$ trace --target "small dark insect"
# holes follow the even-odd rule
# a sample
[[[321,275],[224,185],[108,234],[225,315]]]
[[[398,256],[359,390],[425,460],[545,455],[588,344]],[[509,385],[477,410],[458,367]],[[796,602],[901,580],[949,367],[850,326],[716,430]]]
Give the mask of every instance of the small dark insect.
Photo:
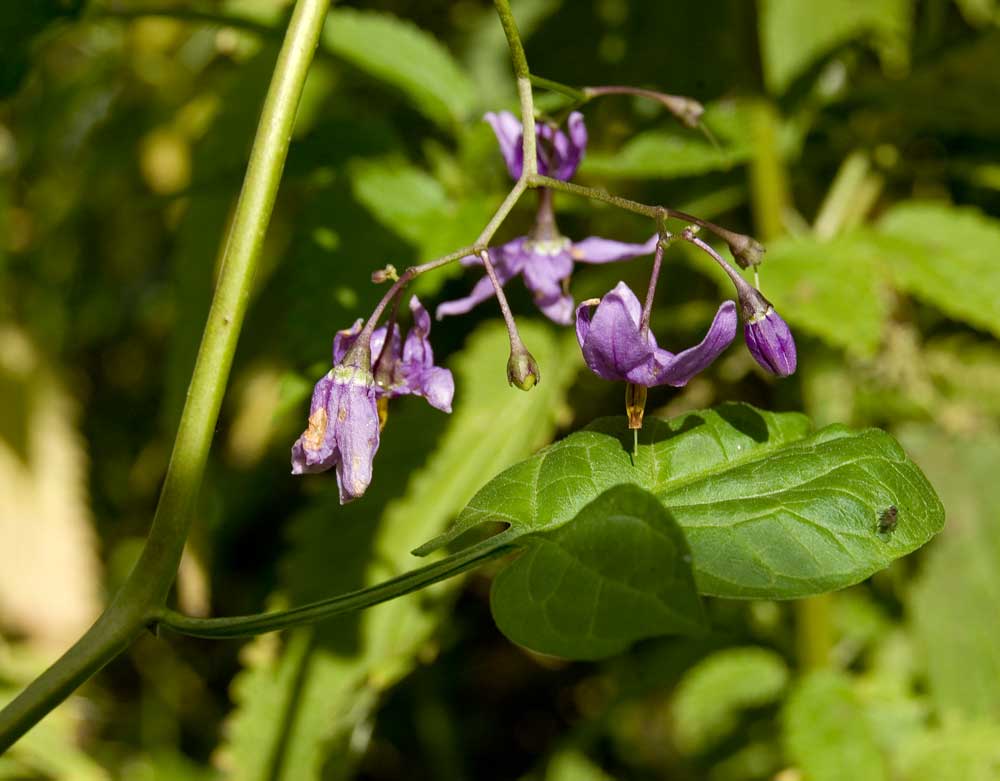
[[[896,506],[892,505],[882,511],[879,516],[877,529],[879,534],[885,535],[890,534],[896,529],[898,520],[898,510]]]

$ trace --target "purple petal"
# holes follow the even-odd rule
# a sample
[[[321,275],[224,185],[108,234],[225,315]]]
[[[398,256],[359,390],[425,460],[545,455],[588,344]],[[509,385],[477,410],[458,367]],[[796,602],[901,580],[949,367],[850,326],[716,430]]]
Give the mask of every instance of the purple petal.
[[[727,301],[720,306],[704,339],[697,345],[675,355],[661,348],[656,348],[652,360],[645,366],[637,367],[629,373],[627,379],[631,382],[648,386],[667,384],[676,387],[684,386],[691,378],[705,369],[726,349],[735,336],[738,320],[735,302]]]
[[[570,295],[560,292],[558,296],[547,298],[535,298],[535,304],[544,315],[554,322],[560,325],[570,325],[573,321],[574,299]]]
[[[554,168],[551,174],[554,178],[565,180],[572,178],[580,164],[586,149],[588,139],[586,127],[581,112],[572,112],[567,121],[568,136],[561,131],[557,133],[555,141],[556,157]]]
[[[552,254],[547,254],[536,251],[529,251],[522,271],[525,284],[537,297],[548,298],[559,296],[563,291],[562,282],[571,275],[573,268],[573,262],[568,252],[563,251]]]
[[[434,407],[447,413],[452,412],[452,403],[454,395],[454,381],[452,373],[443,367],[431,366],[406,377],[407,392],[423,397]]]
[[[348,351],[353,345],[363,326],[363,320],[359,317],[350,328],[337,331],[334,338],[333,347],[333,364],[335,365],[340,363]]]
[[[497,248],[490,248],[489,253],[500,284],[504,285],[520,271],[525,262],[526,254],[522,250],[523,236]],[[488,276],[484,276],[474,286],[469,296],[440,304],[436,310],[435,317],[439,320],[446,316],[466,313],[479,304],[496,295],[491,281]]]
[[[292,474],[299,474],[319,472],[329,469],[339,460],[335,430],[329,415],[330,396],[336,390],[332,371],[326,374],[315,384],[311,403],[308,427],[292,446]]]
[[[374,384],[370,374],[346,367],[336,367],[335,372],[336,392],[330,395],[329,413],[334,425],[340,458],[336,465],[336,472],[341,504],[345,504],[363,495],[372,479],[373,460],[379,446],[379,422]]]
[[[433,366],[433,350],[428,338],[431,326],[430,315],[415,295],[410,298],[410,308],[413,319],[413,324],[408,332],[402,352],[402,359],[404,364],[425,367]]]
[[[615,288],[603,297],[595,312],[581,323],[578,312],[577,334],[585,361],[590,369],[603,378],[611,380],[625,380],[631,370],[648,364],[653,352],[651,340],[642,338],[639,329],[641,306],[636,296],[624,282],[619,282]]]
[[[651,254],[655,251],[658,235],[654,234],[651,238],[642,244],[620,242],[599,237],[589,237],[581,241],[573,243],[571,251],[572,257],[575,261],[580,262],[597,264],[620,261]]]
[[[523,168],[522,123],[511,112],[503,111],[498,113],[488,112],[483,118],[489,122],[496,136],[503,157],[511,177],[516,180],[520,178]]]
[[[762,318],[745,321],[744,332],[748,348],[755,359],[762,367],[773,374],[783,377],[793,373],[797,365],[797,351],[792,334],[787,323],[770,307]]]

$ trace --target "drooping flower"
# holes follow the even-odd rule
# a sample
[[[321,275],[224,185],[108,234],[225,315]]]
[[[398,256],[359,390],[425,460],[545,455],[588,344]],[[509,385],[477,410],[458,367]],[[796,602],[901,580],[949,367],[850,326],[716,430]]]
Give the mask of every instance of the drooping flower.
[[[568,180],[573,176],[583,157],[587,145],[588,137],[582,114],[572,111],[567,120],[567,133],[544,122],[536,122],[536,145],[538,173],[562,180]],[[493,128],[510,175],[515,180],[520,178],[523,170],[523,127],[521,121],[512,112],[502,111],[497,113],[489,112],[483,117]]]
[[[500,284],[504,285],[516,276],[521,275],[541,312],[554,322],[564,325],[573,323],[574,300],[566,288],[576,263],[598,264],[627,260],[652,253],[656,247],[657,235],[642,243],[626,243],[594,236],[575,243],[560,235],[550,238],[520,237],[498,247],[490,248],[489,253]],[[437,318],[466,313],[479,304],[493,297],[495,293],[490,279],[485,275],[476,283],[469,296],[440,304],[436,311]],[[477,256],[469,256],[460,261],[467,266],[482,266],[482,261]]]
[[[292,474],[321,472],[335,467],[341,505],[362,496],[372,479],[372,463],[379,446],[380,436],[374,377],[369,367],[350,360],[335,366],[316,383],[313,393],[308,428],[292,446]],[[361,360],[370,363],[370,357],[361,356]]]
[[[292,446],[292,474],[320,472],[335,467],[342,505],[360,497],[371,483],[373,459],[379,447],[381,426],[384,421],[381,407],[389,398],[410,394],[422,396],[434,407],[450,413],[454,392],[454,381],[450,370],[434,365],[433,351],[429,341],[430,315],[414,295],[409,302],[414,324],[403,341],[397,327],[382,326],[374,331],[367,346],[357,343],[364,326],[361,319],[335,335],[333,347],[334,367],[316,383],[313,393],[308,428]]]
[[[699,344],[675,354],[659,347],[652,333],[643,334],[641,326],[642,305],[631,289],[622,281],[600,300],[585,301],[577,308],[576,327],[577,337],[586,363],[593,372],[604,379],[622,381],[645,387],[664,385],[679,387],[684,385],[694,376],[708,367],[735,338],[737,319],[735,302],[729,300],[721,304],[705,337]]]

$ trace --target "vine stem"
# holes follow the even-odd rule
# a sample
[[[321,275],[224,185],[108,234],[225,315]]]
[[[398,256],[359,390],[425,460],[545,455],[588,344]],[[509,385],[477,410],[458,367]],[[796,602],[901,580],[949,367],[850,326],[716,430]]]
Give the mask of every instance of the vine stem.
[[[518,548],[511,541],[513,534],[508,530],[441,560],[376,585],[287,610],[252,615],[220,618],[199,618],[189,617],[169,609],[162,609],[156,619],[158,629],[162,627],[179,634],[216,639],[252,636],[301,624],[312,623],[342,614],[362,610],[423,588],[479,566],[489,560],[508,554]]]
[[[82,638],[0,712],[0,754],[93,674],[124,650],[156,616],[167,598],[191,524],[195,506],[260,254],[286,159],[298,104],[331,0],[298,0],[291,16],[260,117],[245,177],[222,258],[220,273],[151,529],[137,564],[109,606]]]

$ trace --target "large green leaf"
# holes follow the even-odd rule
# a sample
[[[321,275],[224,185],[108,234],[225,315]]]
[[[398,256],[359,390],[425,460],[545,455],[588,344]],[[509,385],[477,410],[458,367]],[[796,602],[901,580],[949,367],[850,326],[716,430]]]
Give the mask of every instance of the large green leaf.
[[[690,567],[690,555],[682,531],[655,496],[633,485],[621,485],[608,490],[586,505],[569,524],[519,539],[528,550],[495,578],[491,594],[492,612],[499,628],[512,640],[539,652],[571,658],[600,658],[620,652],[642,637],[697,632],[704,622]]]
[[[953,317],[1000,336],[1000,267],[995,260],[1000,254],[1000,223],[971,208],[958,208],[942,204],[911,202],[897,205],[884,216],[877,227],[882,235],[896,240],[896,250],[892,256],[892,272],[899,285]]]
[[[474,87],[452,56],[434,37],[411,23],[383,13],[342,8],[330,11],[321,41],[323,46],[357,67],[403,91],[425,115],[440,124],[447,126],[467,118],[475,106],[476,96]]]
[[[633,463],[632,436],[620,418],[602,419],[497,476],[473,497],[450,531],[417,550],[431,551],[483,522],[505,522],[512,527],[509,537],[552,531],[569,522],[593,499],[616,484],[636,484],[655,494],[685,531],[700,592],[727,597],[793,598],[840,588],[857,582],[925,543],[943,524],[942,508],[930,484],[889,435],[877,429],[855,431],[833,425],[809,436],[809,421],[797,413],[773,414],[740,404],[725,404],[716,409],[691,413],[669,420],[647,419]],[[898,522],[893,534],[878,534],[880,515],[895,505]],[[619,550],[625,555],[644,543],[639,539]]]
[[[496,323],[475,332],[454,364],[457,385],[454,412],[450,419],[416,399],[410,409],[391,413],[375,465],[375,479],[364,499],[339,508],[334,481],[314,505],[293,521],[292,547],[286,562],[285,586],[293,602],[301,602],[383,581],[413,566],[409,551],[421,540],[440,531],[488,476],[527,455],[550,437],[566,388],[578,370],[578,354],[548,330],[532,323],[522,324],[522,335],[545,370],[542,382],[528,394],[508,387],[504,369],[508,349],[506,331]],[[357,725],[371,718],[380,694],[412,669],[421,653],[433,654],[433,637],[447,611],[457,583],[452,582],[375,607],[361,615],[331,620],[313,630],[295,630],[282,653],[272,636],[256,640],[233,690],[238,706],[229,731],[230,741],[222,756],[233,778],[306,781],[320,777],[325,762],[338,767],[336,778],[349,776],[351,755],[346,740]],[[504,421],[504,437],[496,437],[497,421]]]
[[[830,671],[817,671],[806,676],[796,687],[788,701],[783,713],[784,742],[789,757],[801,769],[803,777],[812,781],[841,781],[848,778],[854,781],[882,781],[888,778],[884,761],[876,744],[871,725],[867,723],[865,711],[853,692],[849,678],[842,674]]]
[[[912,0],[763,0],[759,0],[760,14],[760,37],[765,78],[770,89],[779,95],[801,74],[825,55],[842,45],[861,38],[870,40],[886,65],[897,69],[907,63],[908,55],[907,46],[910,34]]]

